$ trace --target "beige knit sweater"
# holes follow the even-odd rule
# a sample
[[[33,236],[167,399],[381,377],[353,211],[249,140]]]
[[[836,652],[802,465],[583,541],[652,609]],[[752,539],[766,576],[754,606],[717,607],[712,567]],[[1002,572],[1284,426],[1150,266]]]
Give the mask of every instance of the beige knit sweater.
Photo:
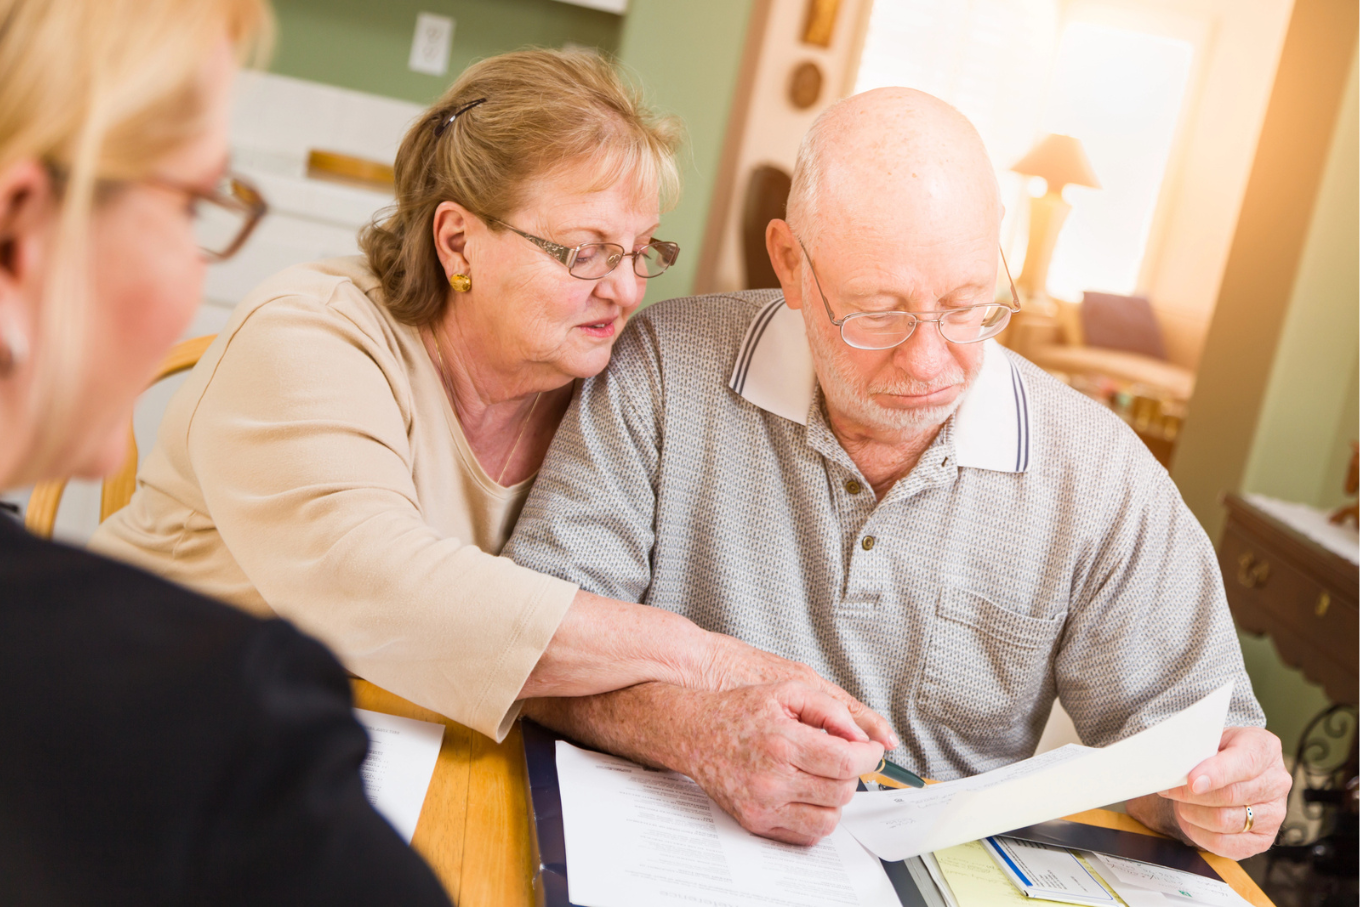
[[[516,696],[569,606],[577,586],[522,568],[497,555],[509,536],[531,482],[503,489],[484,472],[470,449],[416,330],[392,320],[382,303],[378,280],[358,256],[289,268],[251,292],[169,405],[154,450],[142,462],[133,502],[102,525],[90,547],[261,615],[281,615],[329,645],[355,674],[499,740],[518,713]]]

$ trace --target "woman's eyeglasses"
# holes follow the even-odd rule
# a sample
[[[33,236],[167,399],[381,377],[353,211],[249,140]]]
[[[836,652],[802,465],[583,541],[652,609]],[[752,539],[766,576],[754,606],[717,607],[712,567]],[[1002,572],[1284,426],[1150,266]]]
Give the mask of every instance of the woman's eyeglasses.
[[[229,258],[241,248],[268,211],[268,206],[259,190],[243,177],[227,173],[220,177],[212,189],[205,189],[162,177],[152,176],[136,180],[99,180],[97,185],[104,191],[136,183],[148,185],[189,196],[194,221],[194,232],[199,249],[207,261],[216,262]],[[58,193],[64,190],[69,175],[64,166],[51,161],[44,161],[45,166]]]
[[[186,194],[191,200],[196,241],[205,258],[214,262],[225,260],[239,251],[269,209],[259,190],[244,178],[226,173],[210,191],[157,177],[146,178],[143,182]]]
[[[591,280],[602,278],[611,272],[626,258],[633,258],[633,271],[640,277],[649,278],[659,276],[676,262],[680,250],[678,244],[672,242],[654,241],[632,252],[617,244],[604,242],[584,243],[574,247],[566,247],[527,233],[494,217],[484,217],[486,221],[509,230],[533,243],[564,265],[572,276],[580,279]]]

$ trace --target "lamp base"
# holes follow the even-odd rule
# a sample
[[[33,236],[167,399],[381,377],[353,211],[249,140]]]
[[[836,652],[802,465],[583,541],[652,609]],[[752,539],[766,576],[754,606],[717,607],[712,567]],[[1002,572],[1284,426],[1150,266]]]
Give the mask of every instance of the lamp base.
[[[1016,279],[1017,288],[1024,293],[1026,301],[1051,305],[1047,296],[1047,278],[1053,252],[1063,225],[1071,207],[1063,198],[1060,189],[1030,199],[1030,219],[1027,251],[1021,272]]]

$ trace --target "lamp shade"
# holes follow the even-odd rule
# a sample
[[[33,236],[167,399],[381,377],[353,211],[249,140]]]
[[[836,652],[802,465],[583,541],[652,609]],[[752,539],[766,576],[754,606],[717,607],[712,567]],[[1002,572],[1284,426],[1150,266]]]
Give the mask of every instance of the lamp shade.
[[[1095,188],[1102,188],[1080,141],[1072,136],[1057,134],[1049,134],[1032,148],[1022,159],[1012,166],[1011,170],[1022,174],[1041,177],[1046,180],[1049,192],[1060,193],[1066,184],[1075,184]]]

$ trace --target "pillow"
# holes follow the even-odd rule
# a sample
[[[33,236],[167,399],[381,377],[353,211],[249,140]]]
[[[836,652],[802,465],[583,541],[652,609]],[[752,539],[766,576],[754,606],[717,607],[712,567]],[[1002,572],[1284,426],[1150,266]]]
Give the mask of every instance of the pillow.
[[[1147,298],[1142,296],[1127,296],[1089,291],[1084,293],[1081,308],[1082,331],[1087,346],[1127,351],[1165,361],[1166,355],[1160,328]]]

